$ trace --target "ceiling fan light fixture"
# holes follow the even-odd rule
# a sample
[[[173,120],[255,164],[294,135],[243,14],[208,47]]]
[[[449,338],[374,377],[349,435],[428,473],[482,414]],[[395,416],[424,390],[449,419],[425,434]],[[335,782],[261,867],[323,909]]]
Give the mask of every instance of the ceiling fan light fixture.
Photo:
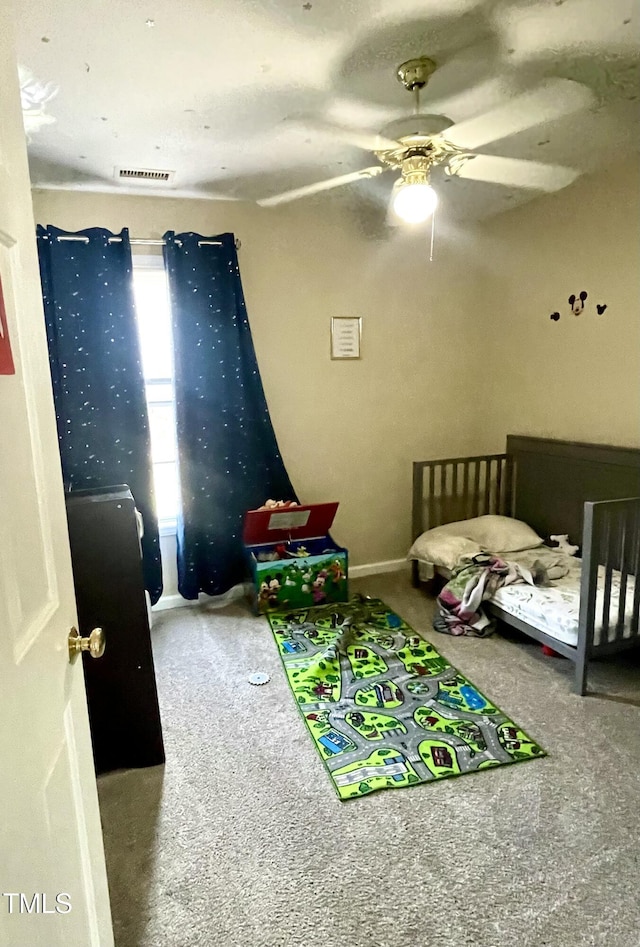
[[[421,223],[427,220],[433,214],[438,202],[437,193],[426,179],[422,182],[409,181],[401,183],[393,199],[393,209],[397,216],[407,223]]]

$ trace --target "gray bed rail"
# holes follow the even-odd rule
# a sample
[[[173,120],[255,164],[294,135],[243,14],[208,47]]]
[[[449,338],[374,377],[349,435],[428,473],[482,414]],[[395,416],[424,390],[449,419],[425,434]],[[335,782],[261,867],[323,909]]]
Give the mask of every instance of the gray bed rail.
[[[640,643],[639,623],[640,613],[640,497],[585,503],[583,537],[578,643],[576,650],[576,668],[575,689],[578,694],[585,694],[588,659],[591,655],[615,653],[636,646]]]

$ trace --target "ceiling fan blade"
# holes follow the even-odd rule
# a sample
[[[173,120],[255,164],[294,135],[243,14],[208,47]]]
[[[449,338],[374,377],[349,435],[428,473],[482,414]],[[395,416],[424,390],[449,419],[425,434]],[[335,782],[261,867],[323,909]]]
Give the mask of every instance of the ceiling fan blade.
[[[381,166],[374,166],[294,189],[266,198],[256,201],[259,206],[275,206],[279,204],[288,202],[326,190],[345,185],[362,179],[375,177],[388,169]]]
[[[596,100],[590,88],[572,80],[560,79],[548,79],[529,91],[515,97],[508,103],[479,116],[464,121],[446,130],[443,135],[446,140],[459,147],[474,150],[486,144],[515,134],[524,130],[586,108]]]
[[[372,152],[388,150],[396,150],[402,146],[398,141],[375,133],[357,130],[326,119],[305,116],[293,118],[311,131],[317,131],[323,134],[327,134],[345,143],[364,150]]]
[[[508,186],[534,189],[551,192],[562,189],[570,184],[579,176],[580,172],[574,169],[556,165],[520,159],[481,154],[462,161],[458,169],[453,165],[451,172],[454,176]]]

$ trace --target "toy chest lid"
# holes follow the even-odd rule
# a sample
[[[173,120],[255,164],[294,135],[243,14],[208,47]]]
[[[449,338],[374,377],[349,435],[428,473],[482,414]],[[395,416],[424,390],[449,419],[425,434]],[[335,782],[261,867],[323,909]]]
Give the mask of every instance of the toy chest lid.
[[[286,541],[290,539],[299,540],[325,536],[331,528],[339,502],[314,504],[264,510],[250,510],[245,515],[243,537],[244,545],[256,545]]]

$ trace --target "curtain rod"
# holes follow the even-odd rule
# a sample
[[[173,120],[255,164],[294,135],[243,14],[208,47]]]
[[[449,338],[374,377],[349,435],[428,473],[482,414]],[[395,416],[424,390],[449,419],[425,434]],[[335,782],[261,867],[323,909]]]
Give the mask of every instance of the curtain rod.
[[[162,239],[130,238],[130,244],[153,246],[162,246],[166,245],[166,241]],[[85,236],[65,235],[60,235],[55,238],[59,241],[71,241],[89,243],[89,238]],[[222,245],[222,241],[211,241],[203,240],[198,242],[198,246],[215,245]],[[108,239],[108,243],[121,242],[123,238],[115,236]],[[236,238],[234,242],[236,249],[241,249],[241,240]],[[182,242],[178,240],[175,242],[182,246]]]

